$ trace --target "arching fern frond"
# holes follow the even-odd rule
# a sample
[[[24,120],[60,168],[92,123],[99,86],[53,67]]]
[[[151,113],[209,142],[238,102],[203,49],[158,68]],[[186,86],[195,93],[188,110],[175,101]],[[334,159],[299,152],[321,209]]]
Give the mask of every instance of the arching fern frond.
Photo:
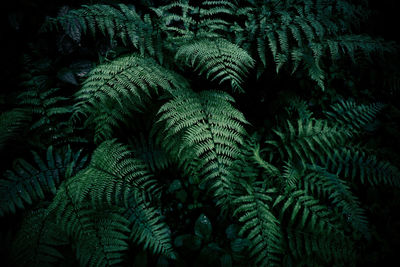
[[[118,8],[110,5],[96,4],[92,5],[84,5],[79,9],[69,11],[67,14],[48,20],[43,29],[52,29],[60,24],[66,33],[76,42],[80,42],[82,33],[90,32],[94,37],[98,32],[112,40],[114,39],[121,40],[124,45],[130,44],[140,51],[140,55],[148,54],[152,56],[157,56],[162,61],[162,53],[160,45],[162,41],[160,34],[156,29],[157,24],[153,23],[149,15],[144,15],[143,18],[138,14],[133,6],[121,4],[118,4]]]
[[[5,147],[10,140],[16,137],[16,136],[20,131],[22,127],[26,124],[29,117],[26,111],[22,109],[15,109],[1,113],[0,118],[0,151]]]
[[[89,166],[80,172],[69,181],[69,185],[75,189],[71,192],[71,196],[76,203],[83,203],[90,200],[93,206],[114,205],[129,207],[128,199],[133,196],[139,199],[156,196],[159,188],[149,172],[145,163],[135,158],[133,154],[124,146],[113,141],[105,141],[94,151]]]
[[[18,95],[19,104],[32,116],[32,121],[30,124],[30,131],[38,138],[37,142],[43,146],[62,144],[77,141],[83,141],[79,138],[76,138],[73,132],[74,130],[69,120],[73,110],[67,97],[60,95],[60,88],[47,88],[44,84],[39,86],[35,83],[44,83],[42,76],[36,76],[27,85],[32,84],[32,86]]]
[[[165,122],[165,137],[163,144],[167,151],[171,151],[180,162],[190,163],[196,161],[194,168],[202,179],[202,183],[208,184],[207,188],[209,188],[217,199],[218,206],[226,206],[224,202],[229,201],[232,188],[231,185],[229,169],[234,159],[241,155],[237,145],[242,143],[243,136],[245,132],[243,125],[247,123],[242,113],[233,107],[231,103],[235,100],[226,93],[215,91],[204,91],[199,93],[187,92],[176,97],[162,106],[159,111],[160,115],[160,121]]]
[[[314,163],[325,156],[332,157],[336,148],[337,148],[346,143],[344,142],[350,138],[350,132],[344,131],[339,126],[329,126],[327,121],[319,120],[314,120],[306,121],[298,120],[297,125],[293,125],[290,121],[287,121],[287,128],[274,130],[275,134],[279,137],[277,141],[271,140],[267,140],[266,143],[272,145],[277,148],[282,159],[292,161],[300,161],[303,165],[309,162]]]
[[[252,242],[250,254],[255,258],[256,266],[281,266],[281,262],[283,253],[283,238],[279,221],[275,217],[271,211],[272,198],[268,195],[268,191],[274,192],[273,188],[268,190],[263,185],[253,183],[253,186],[247,186],[245,193],[237,197],[234,202],[237,207],[235,210],[234,215],[239,215],[239,221],[243,223],[243,225],[239,233],[241,235],[246,233],[246,237]]]
[[[55,217],[57,224],[67,236],[71,239],[75,246],[76,254],[81,266],[119,266],[124,260],[124,254],[128,249],[129,222],[122,214],[124,208],[114,207],[104,208],[97,210],[86,204],[76,204],[72,198],[70,185],[67,182],[61,185],[53,201],[49,207],[49,214]]]
[[[400,186],[400,171],[398,168],[387,161],[380,160],[374,155],[367,153],[362,150],[355,148],[345,148],[338,150],[334,157],[330,159],[325,158],[324,163],[327,168],[333,172],[335,172],[343,178],[360,179],[362,184],[368,183],[371,185],[386,184],[398,187]]]
[[[340,124],[347,128],[357,131],[364,129],[367,125],[372,123],[378,114],[384,106],[382,103],[377,103],[366,105],[362,104],[358,104],[352,100],[341,100],[339,103],[331,105],[332,111],[324,112],[331,121],[335,121]]]
[[[47,156],[45,160],[40,157],[38,153],[32,151],[35,166],[23,159],[20,159],[15,162],[13,170],[9,170],[5,172],[5,179],[0,180],[0,215],[10,212],[15,213],[17,208],[24,209],[26,204],[30,205],[34,202],[40,199],[44,199],[48,193],[55,194],[59,185],[64,178],[71,176],[83,168],[87,159],[87,156],[82,156],[80,151],[74,153],[69,147],[64,151],[54,151],[51,145],[47,151]]]
[[[360,202],[352,193],[349,186],[335,174],[329,172],[325,169],[317,166],[307,166],[310,171],[304,178],[303,176],[305,190],[313,193],[319,196],[320,199],[328,199],[340,212],[345,222],[349,223],[355,231],[362,233],[365,237],[369,238],[370,235],[368,227],[367,219],[365,215],[365,211],[360,207]]]
[[[298,229],[287,228],[285,232],[288,241],[287,246],[288,251],[291,251],[285,257],[287,264],[291,265],[295,264],[299,266],[319,266],[335,264],[339,266],[345,266],[354,261],[355,256],[356,254],[354,244],[349,238],[337,235],[329,235],[322,233],[316,233],[312,231],[296,230]]]
[[[231,1],[220,0],[218,1],[202,1],[196,5],[187,1],[181,1],[168,4],[152,9],[160,19],[162,29],[167,35],[167,44],[172,50],[176,49],[170,44],[172,43],[180,45],[181,44],[195,39],[210,38],[225,38],[232,33],[230,28],[231,22],[234,19],[237,8],[235,4]]]
[[[160,144],[158,144],[156,138],[150,135],[147,139],[142,133],[139,137],[132,137],[129,141],[130,146],[134,154],[140,159],[147,164],[147,165],[152,172],[163,170],[167,168],[171,164],[171,160],[168,156],[166,152],[162,148]]]
[[[111,110],[110,103],[117,103],[124,109],[128,111],[140,111],[149,97],[162,93],[166,93],[173,94],[175,90],[181,89],[186,86],[185,80],[173,72],[162,67],[150,58],[145,58],[134,54],[121,57],[109,63],[103,64],[98,66],[90,72],[81,89],[77,92],[76,96],[77,102],[75,106],[75,116],[82,114],[89,117],[88,121],[92,121],[103,114],[97,114],[104,108]],[[109,119],[111,124],[117,123],[118,116],[111,116]]]
[[[34,267],[45,266],[53,266],[58,262],[64,258],[63,256],[56,247],[67,244],[67,238],[60,233],[60,228],[48,215],[46,209],[41,208],[41,209],[31,211],[25,216],[18,232],[12,246],[12,257],[17,266],[30,266]]]
[[[370,59],[370,54],[393,51],[393,44],[368,36],[354,33],[353,22],[359,20],[359,15],[364,13],[356,10],[361,6],[357,4],[351,4],[347,1],[340,1],[340,5],[335,1],[289,1],[272,0],[274,1],[245,1],[237,13],[247,17],[244,25],[237,24],[235,28],[237,42],[243,47],[247,47],[249,51],[255,51],[263,66],[267,67],[269,62],[274,62],[278,73],[285,66],[290,66],[293,74],[301,65],[308,72],[308,76],[313,80],[324,90],[328,63],[326,59],[331,58],[333,62],[345,58],[350,58],[353,62],[357,62],[357,54],[363,54],[363,58]]]
[[[205,73],[207,78],[214,80],[218,80],[220,84],[227,80],[234,90],[244,91],[241,86],[248,72],[254,65],[254,61],[248,53],[243,49],[225,39],[220,38],[218,39],[206,39],[196,40],[183,45],[179,48],[175,57],[177,61],[182,60],[183,63],[193,68],[201,74]]]
[[[131,231],[130,238],[135,242],[144,246],[144,249],[150,249],[153,253],[165,255],[165,256],[175,260],[176,256],[172,246],[170,230],[166,224],[162,222],[160,213],[155,208],[151,207],[148,203],[140,201],[139,202],[131,201],[131,206],[125,211],[125,217],[130,221]]]
[[[230,26],[231,24],[230,19],[235,17],[237,8],[234,2],[235,1],[217,0],[218,1],[212,0],[214,1],[202,1],[202,4],[199,10],[199,22],[194,26],[198,27],[198,31],[195,36],[201,38],[226,37],[229,32],[230,34]]]

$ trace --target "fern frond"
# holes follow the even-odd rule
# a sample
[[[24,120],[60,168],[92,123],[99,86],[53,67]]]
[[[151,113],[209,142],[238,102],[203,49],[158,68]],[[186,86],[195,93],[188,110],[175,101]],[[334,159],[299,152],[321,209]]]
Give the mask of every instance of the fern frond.
[[[130,143],[129,143],[132,148],[133,153],[140,159],[147,164],[147,165],[152,172],[163,170],[167,168],[171,164],[171,160],[166,153],[162,148],[157,142],[153,136],[150,136],[146,139],[142,133],[138,138],[134,137],[130,139]]]
[[[230,178],[229,168],[234,160],[241,154],[237,146],[242,143],[245,132],[243,125],[247,123],[242,113],[235,109],[230,102],[234,101],[232,97],[225,93],[216,91],[204,91],[199,93],[187,92],[176,97],[162,106],[159,111],[160,115],[160,121],[165,122],[165,138],[163,144],[167,151],[172,151],[176,158],[181,162],[191,163],[195,160],[197,165],[195,168],[203,180],[202,184],[209,184],[208,188],[212,191],[217,199],[218,205],[225,206],[224,202],[228,201],[230,193],[232,189]]]
[[[150,97],[161,93],[174,94],[174,91],[185,88],[186,84],[185,80],[173,72],[162,67],[153,60],[149,58],[144,58],[134,54],[121,57],[109,63],[100,65],[90,72],[82,87],[76,95],[77,102],[75,106],[75,116],[82,114],[86,116],[90,115],[89,120],[95,120],[99,111],[103,109],[104,107],[110,109],[110,102],[119,104],[123,109],[140,111],[144,106],[145,101]],[[114,123],[118,116],[111,116],[111,120],[110,124]]]
[[[283,253],[283,237],[280,228],[280,224],[271,211],[270,204],[272,202],[272,198],[268,196],[266,188],[263,186],[258,184],[254,184],[251,186],[246,186],[246,193],[238,197],[234,200],[234,204],[238,206],[235,210],[234,215],[239,215],[239,221],[243,223],[239,234],[242,235],[246,233],[246,237],[252,242],[250,255],[255,257],[255,263],[259,266],[281,266],[281,260]]]
[[[158,44],[162,43],[161,37],[156,30],[156,23],[153,23],[148,15],[142,17],[138,14],[133,6],[122,4],[118,4],[118,8],[110,5],[96,4],[91,5],[84,5],[79,9],[69,11],[67,14],[48,20],[44,26],[44,29],[51,29],[60,25],[69,36],[77,42],[81,42],[81,35],[90,32],[94,37],[98,32],[111,39],[121,40],[124,45],[131,45],[140,51],[141,56],[147,54],[154,56],[159,56],[163,52],[158,49]]]
[[[75,153],[68,147],[66,151],[54,151],[51,145],[47,151],[47,157],[45,161],[35,152],[32,152],[36,167],[23,159],[18,160],[15,162],[13,170],[9,170],[5,172],[5,179],[0,180],[0,215],[10,212],[15,213],[17,208],[24,209],[26,204],[30,205],[39,199],[44,199],[47,193],[55,194],[58,186],[63,179],[72,175],[84,167],[87,157],[81,155],[81,150]]]
[[[227,36],[231,23],[228,18],[230,17],[233,18],[237,9],[236,5],[231,1],[221,0],[216,1],[203,1],[200,9],[199,10],[199,23],[196,25],[199,29],[196,35],[199,38],[205,38],[222,37]]]
[[[16,136],[20,131],[22,127],[26,124],[29,117],[26,111],[22,109],[15,109],[1,113],[0,118],[0,151],[6,146],[9,141],[16,137]]]
[[[63,256],[56,247],[58,246],[67,244],[66,236],[60,235],[60,228],[48,215],[46,209],[41,208],[30,212],[25,216],[23,221],[12,245],[13,250],[12,251],[13,261],[19,266],[53,266],[64,258]]]
[[[147,169],[146,164],[139,160],[134,158],[134,155],[124,146],[113,141],[105,141],[94,151],[89,166],[80,172],[70,180],[69,185],[73,187],[74,189],[71,195],[76,203],[83,203],[90,200],[93,206],[114,205],[129,207],[128,199],[133,196],[139,199],[157,196],[158,188],[154,179]]]
[[[64,233],[71,239],[75,246],[76,250],[76,255],[79,260],[81,266],[120,266],[124,259],[124,254],[128,249],[129,222],[122,214],[124,208],[110,207],[97,210],[85,204],[78,204],[74,202],[71,193],[73,186],[69,185],[68,182],[61,185],[53,201],[49,207],[49,214],[55,216],[56,221]]]
[[[58,88],[48,88],[44,85],[35,86],[36,85],[18,95],[19,104],[29,112],[30,112],[33,120],[30,125],[30,131],[36,135],[37,134],[39,139],[38,142],[43,144],[46,148],[49,145],[65,144],[66,142],[81,141],[79,138],[74,138],[72,126],[69,119],[72,114],[72,108],[67,97],[61,96]],[[41,79],[44,79],[40,77],[35,77],[29,82],[34,83],[42,83]]]
[[[380,160],[374,155],[368,154],[365,152],[356,148],[343,148],[338,150],[333,158],[324,160],[324,165],[330,170],[336,173],[343,178],[360,179],[362,184],[368,183],[371,185],[385,184],[400,187],[400,171],[398,168],[387,161]]]
[[[162,222],[160,212],[146,203],[141,201],[140,202],[132,201],[136,204],[132,203],[125,213],[125,217],[129,220],[131,227],[131,233],[130,238],[134,241],[144,246],[144,249],[151,249],[152,252],[156,254],[161,254],[167,256],[167,257],[175,260],[176,256],[172,246],[170,230],[166,224]]]
[[[304,183],[305,189],[314,192],[318,191],[318,195],[324,194],[337,209],[339,209],[343,216],[344,220],[352,226],[354,230],[361,233],[367,238],[370,236],[368,228],[368,224],[365,212],[360,206],[360,202],[353,194],[347,184],[336,175],[327,171],[321,167],[315,166],[309,166],[308,168],[311,172],[304,177]]]
[[[324,112],[331,121],[335,121],[343,126],[352,130],[357,131],[361,130],[374,121],[377,115],[382,109],[385,106],[381,103],[377,103],[366,105],[362,104],[358,104],[352,100],[341,100],[340,102],[331,106],[332,111]]]
[[[255,51],[263,66],[267,68],[269,59],[275,63],[277,72],[286,65],[292,65],[294,73],[303,61],[303,68],[308,71],[308,76],[317,83],[320,88],[324,90],[326,77],[326,68],[325,59],[330,55],[333,62],[346,56],[356,62],[356,53],[362,53],[365,58],[369,59],[371,53],[393,52],[393,44],[366,35],[354,34],[353,23],[359,20],[360,14],[366,14],[357,10],[361,7],[356,4],[351,4],[346,1],[324,1],[323,5],[320,1],[245,1],[249,5],[239,8],[238,13],[247,17],[245,27],[241,27],[241,31],[236,31],[236,39],[245,40],[251,44],[248,50]]]
[[[296,229],[287,228],[285,232],[287,236],[287,248],[289,252],[287,257],[290,262],[299,266],[322,266],[328,263],[328,265],[333,264],[340,266],[345,266],[354,261],[356,253],[353,242],[351,242],[348,238],[336,235],[329,235],[322,233],[316,233],[312,231],[300,231]]]
[[[345,143],[345,141],[349,139],[350,133],[341,129],[339,126],[329,126],[327,122],[322,120],[314,120],[306,121],[298,120],[297,125],[293,125],[290,121],[287,121],[287,128],[274,130],[275,134],[278,136],[279,140],[275,141],[267,140],[266,143],[272,145],[277,148],[282,159],[287,159],[292,162],[295,161],[300,161],[303,165],[309,162],[314,163],[325,156],[332,157],[336,149]]]
[[[221,38],[219,39],[204,39],[198,40],[182,45],[178,50],[175,56],[176,60],[182,60],[184,64],[192,67],[201,74],[205,73],[207,78],[214,80],[218,80],[220,84],[227,80],[234,90],[243,91],[241,85],[244,81],[245,76],[254,65],[254,61],[245,50],[227,40]]]
[[[289,227],[295,227],[299,229],[310,229],[316,233],[323,233],[327,235],[335,234],[336,235],[343,235],[343,229],[341,229],[340,224],[335,220],[332,212],[317,199],[310,195],[305,191],[300,189],[288,192],[284,195],[279,195],[275,200],[273,204],[274,208],[279,210],[279,221],[287,223]]]

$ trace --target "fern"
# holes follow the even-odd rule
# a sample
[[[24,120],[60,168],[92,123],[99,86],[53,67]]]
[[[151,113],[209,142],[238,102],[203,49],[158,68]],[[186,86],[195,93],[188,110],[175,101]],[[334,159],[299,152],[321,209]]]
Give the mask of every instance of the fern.
[[[125,213],[125,216],[129,221],[131,225],[131,231],[130,238],[134,241],[144,246],[144,249],[151,249],[153,253],[164,255],[172,259],[176,259],[176,254],[173,249],[171,242],[171,237],[170,230],[166,224],[162,222],[158,211],[144,202],[138,201],[140,202],[132,203]]]
[[[233,202],[238,206],[233,214],[237,215],[240,214],[239,221],[243,223],[243,225],[239,233],[241,235],[247,232],[247,237],[251,242],[251,254],[255,259],[256,266],[280,266],[283,249],[282,235],[279,222],[275,217],[271,211],[271,204],[272,198],[268,195],[268,191],[273,192],[273,189],[266,190],[262,185],[254,184],[251,186],[246,186],[245,194],[237,197]]]
[[[66,236],[60,235],[60,228],[48,215],[46,209],[40,208],[41,209],[34,210],[28,213],[24,218],[19,230],[13,243],[13,248],[12,253],[14,261],[18,266],[52,266],[65,258],[63,256],[56,247],[67,244]]]
[[[377,115],[382,109],[385,106],[381,103],[376,103],[368,105],[357,105],[355,101],[350,100],[344,101],[338,103],[331,106],[332,111],[326,112],[325,113],[330,119],[331,121],[335,121],[345,127],[349,128],[354,131],[358,131],[366,128],[367,125],[372,123]]]
[[[266,143],[272,145],[277,148],[282,159],[286,159],[290,161],[300,161],[303,165],[310,161],[314,164],[316,161],[324,156],[332,157],[335,151],[335,149],[343,145],[349,138],[351,136],[349,132],[343,130],[339,127],[336,126],[330,127],[326,121],[320,120],[311,120],[307,122],[299,120],[298,119],[297,126],[293,125],[290,121],[287,122],[288,128],[283,130],[282,129],[274,130],[279,139],[277,141],[271,140],[267,140]]]
[[[1,115],[0,149],[13,147],[12,140],[26,128],[28,141],[18,138],[21,144],[15,152],[19,155],[33,148],[33,160],[19,159],[3,174],[0,183],[0,214],[6,222],[16,223],[19,230],[15,236],[11,254],[14,265],[23,266],[78,264],[82,266],[126,266],[143,262],[148,265],[297,266],[358,266],[366,242],[381,239],[369,216],[376,207],[366,207],[360,200],[371,196],[370,192],[361,190],[367,185],[386,185],[399,187],[400,172],[397,166],[374,155],[382,141],[368,139],[375,126],[383,121],[376,119],[384,104],[357,104],[366,98],[373,99],[375,90],[358,91],[366,75],[384,76],[373,67],[369,74],[369,64],[384,53],[393,51],[393,44],[363,33],[366,28],[361,24],[368,16],[368,1],[329,0],[153,1],[142,0],[132,4],[91,4],[72,9],[63,6],[58,16],[47,20],[42,29],[61,30],[56,36],[58,53],[46,41],[55,39],[43,34],[30,45],[31,55],[24,57],[23,91],[6,90],[0,102],[7,105]],[[101,64],[84,74],[73,69],[82,62],[95,59],[97,54]],[[80,88],[77,80],[67,81],[62,72],[67,69],[83,79]],[[382,127],[379,138],[397,129]],[[307,91],[310,81],[323,90]],[[340,94],[353,95],[356,100],[343,100]],[[25,213],[18,211],[34,204],[38,206]],[[85,150],[91,151],[91,160],[86,163]],[[208,84],[217,87],[210,91],[201,88]],[[296,97],[300,94],[306,96],[305,101]],[[232,96],[225,91],[232,89]]]
[[[116,227],[115,231],[124,231],[130,234],[132,241],[143,244],[145,248],[151,248],[154,253],[161,253],[174,258],[174,253],[171,246],[168,227],[162,222],[155,209],[150,207],[146,199],[154,199],[157,195],[157,189],[151,175],[143,162],[132,157],[132,153],[123,146],[112,141],[105,141],[94,152],[89,166],[67,181],[58,192],[49,210],[54,214],[69,236],[73,236],[77,243],[77,254],[81,261],[82,265],[101,264],[116,264],[123,260],[119,254],[108,255],[107,253],[113,251],[104,246],[103,251],[97,249],[95,254],[88,252],[95,247],[107,245],[107,239],[120,237],[126,239],[120,234],[112,234],[114,230],[105,228],[110,223]],[[115,243],[116,252],[126,250],[121,240]],[[105,220],[103,225],[98,226],[103,228],[91,229],[98,224],[97,220]],[[107,215],[108,209],[115,210],[108,218],[98,217]],[[98,231],[95,237],[85,232]],[[116,206],[122,207],[116,210]],[[130,229],[126,230],[129,225]]]
[[[105,204],[129,207],[128,199],[133,196],[139,199],[146,198],[151,196],[155,197],[158,190],[156,182],[148,171],[145,164],[139,160],[135,159],[129,150],[122,145],[112,141],[105,141],[94,152],[89,166],[77,174],[76,176],[69,180],[69,185],[74,188],[73,192],[70,194],[76,203],[82,203],[86,201],[90,201],[94,207],[101,206]]]
[[[331,173],[320,167],[309,166],[310,171],[304,178],[304,187],[315,194],[316,190],[321,199],[323,196],[329,199],[331,203],[335,205],[341,212],[345,220],[350,223],[355,231],[358,231],[363,234],[366,238],[370,237],[367,220],[364,210],[360,207],[360,203],[351,191],[349,186],[335,174]]]
[[[95,138],[100,141],[112,137],[112,130],[118,123],[124,115],[129,114],[134,111],[141,111],[150,97],[159,94],[167,94],[172,95],[177,91],[185,88],[186,84],[184,80],[175,73],[164,68],[157,64],[154,60],[133,54],[128,56],[121,57],[107,64],[100,65],[90,72],[81,89],[77,92],[76,97],[77,102],[74,107],[75,111],[74,118],[77,118],[82,115],[89,118],[86,123],[95,122],[97,128]]]
[[[86,156],[81,156],[82,150],[74,153],[69,147],[63,151],[54,151],[51,145],[47,151],[46,162],[41,158],[38,153],[32,152],[36,167],[23,159],[18,160],[15,162],[13,170],[9,170],[5,172],[5,179],[0,180],[0,190],[1,194],[0,215],[2,216],[6,213],[10,212],[15,213],[19,209],[24,209],[26,204],[30,205],[38,200],[44,199],[48,193],[55,194],[59,185],[64,178],[74,175],[78,171],[83,168],[86,161]]]
[[[133,153],[147,165],[152,172],[164,170],[171,165],[171,159],[167,155],[167,154],[161,147],[157,142],[156,138],[150,135],[147,139],[142,133],[138,138],[132,137],[130,140],[130,147],[132,147]]]
[[[28,116],[26,111],[22,109],[14,109],[9,111],[3,112],[0,116],[0,150],[4,150],[3,149],[7,144],[7,142],[9,142],[17,136],[17,134],[21,132],[21,128],[23,128],[27,122]]]
[[[398,187],[400,179],[400,172],[398,168],[387,161],[380,160],[374,154],[368,154],[364,151],[356,148],[346,148],[346,147],[337,151],[336,155],[331,159],[325,159],[325,165],[339,174],[344,177],[353,179],[360,179],[362,184],[369,183],[370,185],[387,184]]]
[[[70,184],[64,183],[59,189],[55,198],[49,207],[49,214],[55,217],[57,223],[64,233],[73,241],[76,248],[76,254],[81,266],[110,266],[119,265],[124,261],[123,254],[129,248],[127,243],[129,230],[129,221],[122,215],[123,209],[116,207],[110,207],[105,209],[97,210],[85,204],[79,204],[75,203],[71,196]]]
[[[356,61],[355,54],[360,51],[369,59],[371,53],[387,51],[391,52],[394,44],[386,43],[379,39],[375,39],[365,35],[353,34],[352,22],[359,21],[354,17],[360,17],[363,13],[358,6],[341,0],[339,4],[334,1],[281,1],[275,0],[267,2],[246,1],[250,5],[239,8],[238,13],[247,16],[246,27],[238,26],[241,34],[247,36],[246,41],[256,44],[257,55],[264,67],[268,66],[269,59],[275,63],[277,73],[284,65],[292,65],[292,73],[296,71],[301,64],[308,70],[309,77],[316,82],[320,88],[325,89],[326,67],[326,58],[330,55],[333,62],[347,55],[351,60]]]
[[[235,158],[239,157],[238,145],[242,143],[242,138],[245,131],[243,127],[246,121],[242,113],[235,109],[231,104],[233,100],[228,94],[215,91],[204,91],[198,94],[190,92],[180,95],[163,105],[160,109],[160,121],[166,122],[165,132],[166,132],[163,144],[167,151],[171,151],[180,162],[190,163],[196,158],[198,159],[197,166],[193,166],[194,171],[199,173],[203,184],[208,184],[215,197],[216,197],[219,205],[224,206],[226,201],[230,201],[231,184],[230,177],[229,168]]]
[[[117,39],[121,40],[124,45],[130,44],[137,49],[139,49],[141,56],[148,54],[152,56],[157,56],[162,61],[162,49],[159,45],[161,42],[161,37],[156,28],[156,24],[153,23],[149,15],[146,15],[142,18],[136,11],[134,7],[122,4],[118,4],[118,8],[107,5],[96,4],[92,5],[84,5],[82,8],[70,11],[66,14],[57,18],[48,20],[43,29],[52,29],[60,24],[66,33],[76,42],[80,42],[81,35],[90,32],[93,36],[99,32],[112,40]]]
[[[249,69],[253,67],[254,63],[253,59],[248,55],[246,51],[224,39],[217,39],[213,40],[209,39],[204,39],[185,44],[178,49],[175,58],[178,60],[182,60],[188,66],[192,67],[201,74],[206,73],[206,77],[212,80],[219,80],[220,84],[225,81],[230,82],[231,87],[235,90],[243,91],[241,85],[244,81],[244,77],[248,73]]]
[[[68,98],[60,95],[60,88],[47,88],[46,81],[47,77],[37,76],[30,80],[27,85],[32,84],[32,87],[18,95],[20,105],[29,112],[33,120],[30,125],[30,130],[33,134],[37,135],[38,143],[45,147],[49,145],[54,145],[76,142],[83,142],[82,138],[76,138],[69,119],[72,114],[72,108],[68,102]]]
[[[222,1],[202,1],[200,5],[196,6],[190,5],[188,1],[183,1],[175,2],[158,7],[153,9],[159,18],[161,23],[161,28],[167,35],[167,39],[172,43],[182,44],[196,38],[200,39],[205,38],[225,38],[230,32],[230,25],[231,23],[227,17],[233,19],[237,8],[235,4],[230,1],[220,0]],[[171,45],[170,49],[175,50]]]
[[[345,238],[341,238],[338,236],[326,235],[322,233],[318,234],[312,232],[300,231],[288,228],[286,232],[287,238],[289,240],[288,247],[291,253],[285,257],[286,264],[291,265],[295,264],[299,266],[319,266],[324,265],[328,262],[332,265],[347,265],[355,259],[355,252],[354,243]]]

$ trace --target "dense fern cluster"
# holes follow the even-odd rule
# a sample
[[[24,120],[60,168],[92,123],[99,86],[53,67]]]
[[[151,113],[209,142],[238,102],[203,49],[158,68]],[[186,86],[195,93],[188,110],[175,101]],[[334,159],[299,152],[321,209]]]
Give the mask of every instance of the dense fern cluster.
[[[250,1],[187,1],[183,0],[154,6],[151,1],[141,1],[136,7],[131,4],[92,4],[69,10],[64,8],[59,16],[47,20],[41,28],[47,31],[57,30],[70,38],[77,47],[91,45],[101,51],[96,40],[105,41],[110,55],[98,52],[100,60],[87,74],[69,76],[57,82],[51,80],[51,70],[33,72],[15,97],[15,107],[1,114],[0,147],[2,153],[23,130],[30,135],[28,143],[33,156],[18,159],[4,172],[0,181],[0,215],[24,214],[12,243],[12,261],[15,266],[60,266],[78,264],[82,266],[129,266],[145,258],[158,266],[355,266],[359,251],[356,244],[371,239],[371,227],[365,206],[358,195],[361,187],[383,185],[399,188],[400,172],[395,162],[389,161],[364,142],[378,126],[377,118],[386,105],[382,103],[369,104],[339,96],[325,101],[335,85],[329,81],[327,71],[336,66],[373,59],[374,55],[394,51],[390,43],[361,33],[359,24],[366,19],[367,1],[293,0]],[[318,84],[308,83],[304,93],[305,99],[287,97],[274,114],[269,114],[263,95],[269,95],[276,88],[260,83],[295,74],[305,80],[307,76]],[[316,105],[310,94],[324,99]],[[250,108],[255,110],[256,118],[247,114]],[[251,99],[246,106],[241,99]],[[72,77],[74,82],[64,85]]]

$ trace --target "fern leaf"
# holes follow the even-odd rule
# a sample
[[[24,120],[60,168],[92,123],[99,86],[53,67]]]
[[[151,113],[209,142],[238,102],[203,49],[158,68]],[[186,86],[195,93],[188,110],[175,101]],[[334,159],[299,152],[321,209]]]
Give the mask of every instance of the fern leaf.
[[[278,148],[280,154],[283,159],[287,159],[290,161],[300,161],[303,165],[310,161],[314,164],[318,160],[326,156],[332,157],[335,151],[335,148],[339,147],[347,141],[351,134],[346,131],[341,131],[341,129],[335,126],[329,127],[327,122],[320,120],[314,120],[306,121],[298,120],[297,127],[289,121],[287,122],[288,126],[285,130],[277,129],[279,130],[274,130],[275,134],[279,137],[279,141],[267,141],[265,142]]]
[[[216,91],[204,91],[198,94],[191,92],[179,95],[172,100],[163,105],[160,109],[160,121],[164,121],[166,125],[165,129],[166,135],[163,144],[167,151],[175,151],[176,158],[183,162],[191,163],[195,160],[199,164],[194,168],[199,171],[199,175],[203,180],[203,184],[209,184],[209,188],[214,194],[218,201],[218,205],[224,206],[224,202],[228,200],[232,188],[229,176],[230,176],[229,169],[234,159],[241,155],[237,145],[242,144],[242,139],[245,132],[243,125],[246,121],[242,113],[235,109],[231,104],[233,100],[228,94]]]
[[[325,113],[330,119],[354,131],[360,130],[366,127],[367,125],[372,123],[375,119],[377,115],[382,109],[385,106],[381,103],[376,103],[368,105],[361,104],[361,105],[356,104],[353,100],[341,100],[340,102],[331,106],[332,111],[326,112]]]
[[[90,32],[94,37],[98,32],[112,40],[117,39],[121,40],[124,45],[130,44],[134,47],[139,50],[142,56],[146,54],[159,57],[162,52],[157,49],[157,43],[161,43],[161,36],[156,34],[155,24],[153,24],[149,17],[145,15],[143,18],[138,14],[133,6],[123,4],[119,4],[118,8],[110,5],[97,4],[91,5],[83,5],[82,8],[69,11],[67,14],[48,20],[42,29],[51,29],[55,26],[61,25],[65,32],[74,40],[79,43],[81,40],[81,35]]]
[[[110,102],[117,102],[123,109],[132,110],[140,110],[143,106],[145,100],[151,96],[162,92],[172,94],[175,90],[180,89],[186,86],[185,81],[176,74],[162,67],[153,60],[148,58],[144,58],[134,54],[121,57],[109,63],[100,65],[90,72],[81,89],[76,95],[77,103],[75,106],[75,116],[82,114],[87,115],[91,114],[92,117],[96,117],[97,112],[105,106],[107,107]]]
[[[340,176],[353,179],[360,179],[362,184],[368,183],[371,185],[386,184],[398,187],[400,186],[400,171],[398,168],[387,161],[380,160],[374,155],[370,155],[356,148],[341,148],[332,159],[325,159],[324,161],[329,170],[338,173]]]
[[[123,255],[128,249],[129,221],[122,215],[123,209],[115,207],[104,208],[97,210],[85,204],[78,204],[73,201],[71,192],[74,186],[64,182],[57,193],[54,200],[49,207],[49,214],[54,215],[57,223],[72,241],[76,249],[76,255],[79,260],[81,266],[120,266],[124,259]]]
[[[139,199],[157,195],[158,188],[146,166],[142,161],[135,159],[131,152],[124,146],[113,141],[105,141],[94,151],[91,161],[88,167],[80,172],[70,180],[69,185],[75,187],[71,195],[76,203],[83,203],[87,200],[90,200],[93,206],[112,205],[119,205],[127,207],[129,198],[133,195]]]
[[[266,190],[261,186],[255,184],[252,186],[247,186],[247,193],[236,198],[234,202],[238,207],[237,207],[233,215],[239,215],[239,221],[243,223],[243,225],[239,233],[240,235],[247,234],[247,238],[251,241],[251,254],[255,259],[257,266],[280,266],[283,252],[283,237],[280,228],[280,224],[271,211],[268,203],[272,201],[272,198],[266,194]]]
[[[353,229],[361,233],[368,238],[370,237],[367,220],[364,210],[360,206],[358,199],[353,195],[348,185],[336,175],[328,172],[323,168],[315,166],[311,166],[307,167],[312,171],[304,177],[305,185],[306,189],[313,191],[319,190],[326,194],[328,198],[341,212],[345,221],[352,225]]]
[[[136,204],[132,204],[125,212],[125,216],[129,221],[131,225],[131,234],[130,238],[134,241],[144,246],[144,249],[151,249],[153,253],[167,256],[168,258],[175,259],[176,255],[172,247],[171,236],[170,231],[167,225],[161,221],[161,217],[158,211],[144,202],[136,202]]]
[[[13,243],[13,249],[12,251],[13,259],[18,266],[53,266],[64,258],[62,254],[55,247],[67,244],[66,236],[60,235],[60,228],[48,215],[46,209],[39,209],[30,212],[25,216],[20,228]]]
[[[14,110],[4,112],[0,116],[0,152],[6,146],[9,141],[16,137],[17,133],[19,133],[21,129],[26,123],[28,118],[27,112],[22,109],[12,109]]]
[[[63,179],[74,174],[82,168],[86,161],[86,156],[80,156],[81,150],[74,154],[69,147],[64,152],[65,154],[53,150],[51,145],[47,151],[47,159],[46,164],[36,152],[32,152],[36,167],[23,159],[17,160],[14,166],[13,170],[9,170],[5,172],[6,179],[0,180],[0,194],[1,198],[0,211],[0,215],[10,212],[15,213],[17,208],[24,209],[26,204],[30,205],[34,202],[40,199],[44,199],[47,193],[55,194],[58,186]]]
[[[185,44],[179,48],[175,56],[176,60],[182,60],[184,64],[192,67],[201,74],[206,73],[206,77],[212,80],[217,80],[221,83],[228,80],[233,89],[236,90],[242,91],[241,85],[250,68],[254,67],[254,61],[246,51],[224,39],[217,39],[213,40],[209,39],[203,39],[201,40],[197,40],[187,44]]]

